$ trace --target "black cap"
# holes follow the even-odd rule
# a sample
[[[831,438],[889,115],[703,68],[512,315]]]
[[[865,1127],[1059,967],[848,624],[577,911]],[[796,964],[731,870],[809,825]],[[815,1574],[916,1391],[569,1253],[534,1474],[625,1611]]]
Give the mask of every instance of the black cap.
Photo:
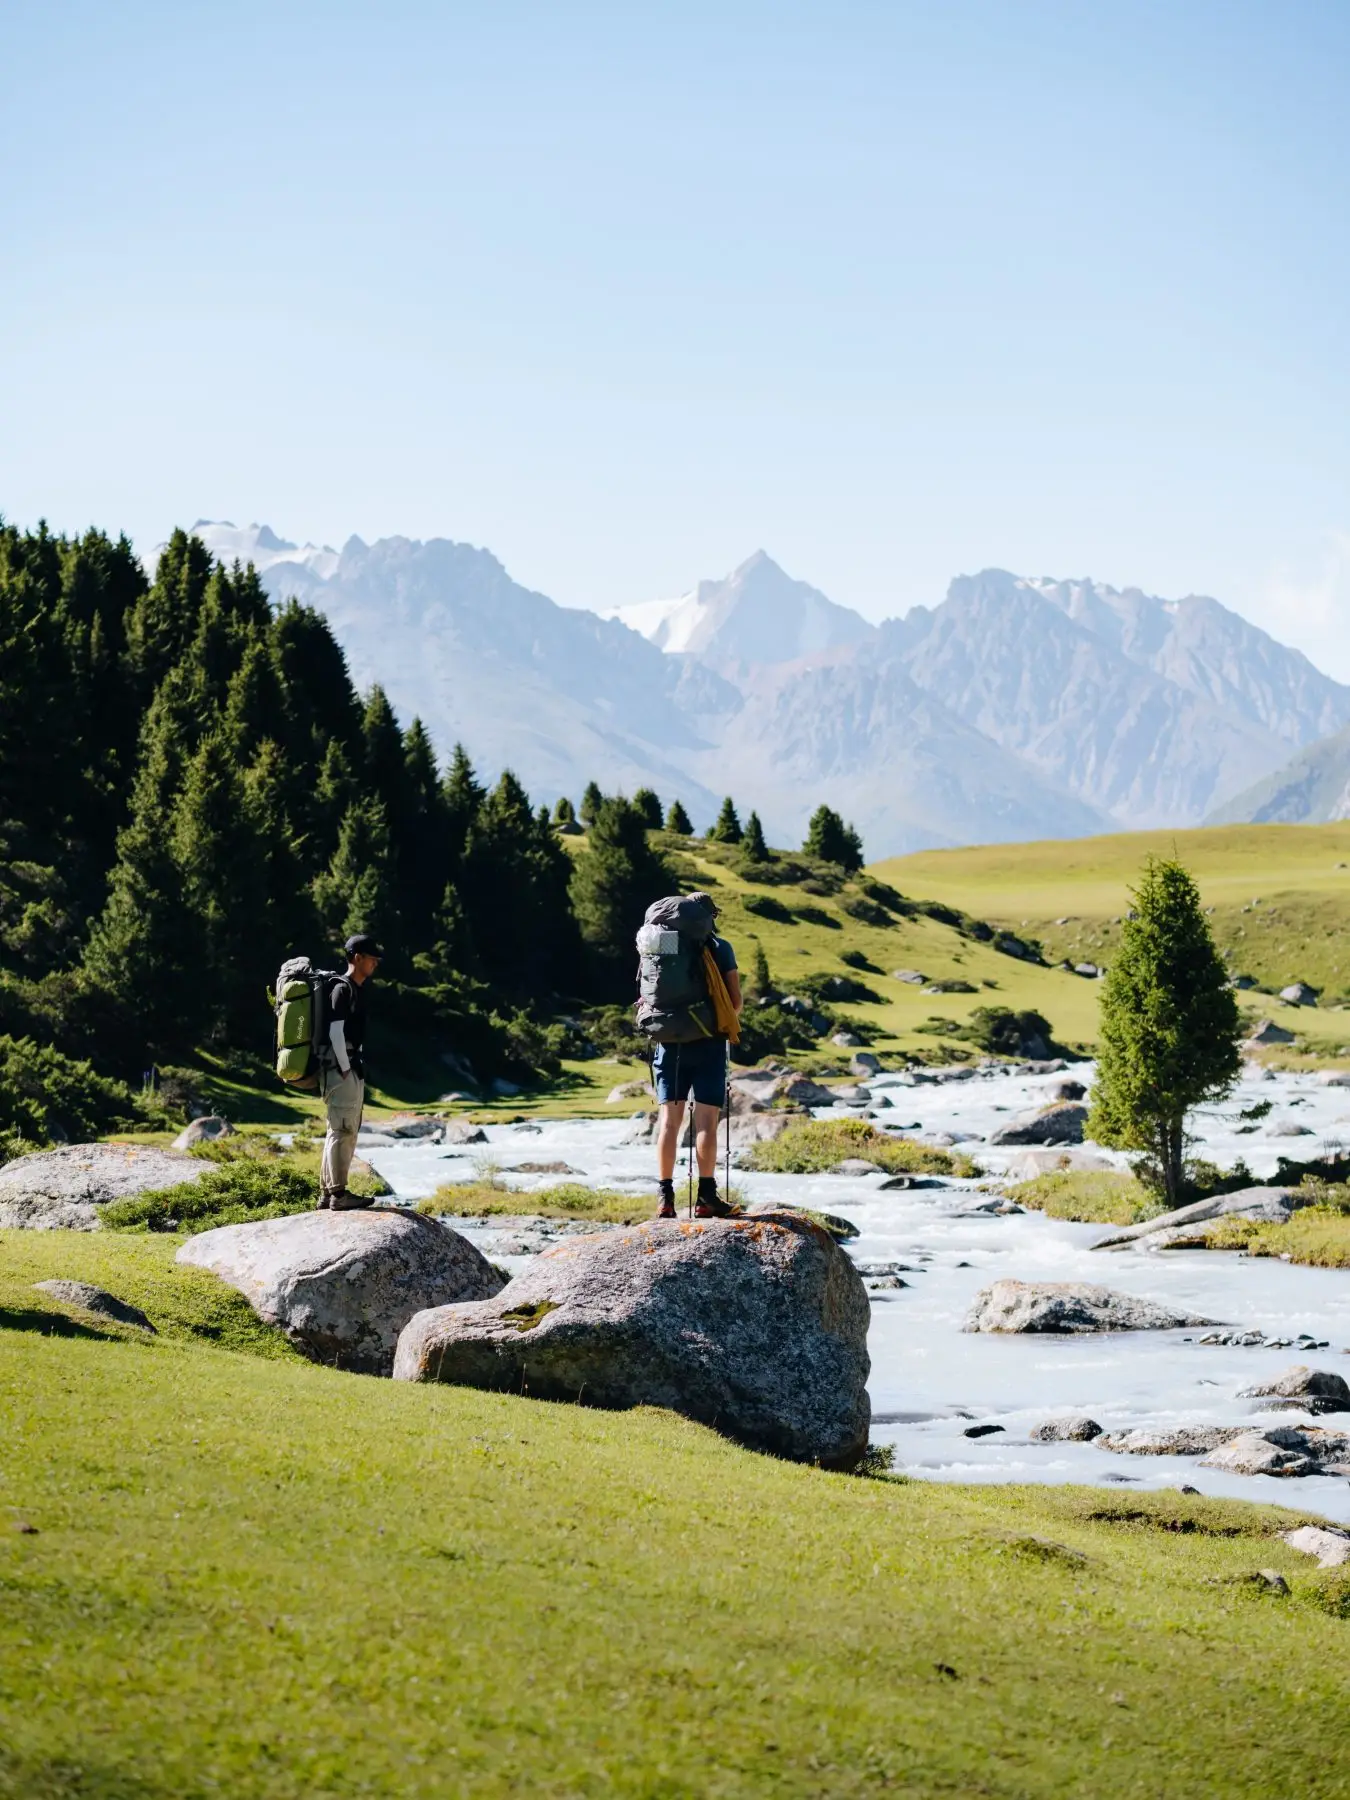
[[[344,946],[345,953],[350,957],[358,955],[367,955],[382,959],[385,953],[382,947],[374,936],[366,933],[360,933],[349,937]]]

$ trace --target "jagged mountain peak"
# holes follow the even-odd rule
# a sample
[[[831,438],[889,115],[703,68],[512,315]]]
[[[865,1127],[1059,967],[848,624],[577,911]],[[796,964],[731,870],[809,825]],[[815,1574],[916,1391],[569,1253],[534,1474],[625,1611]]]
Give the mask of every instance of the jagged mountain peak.
[[[789,575],[764,549],[758,549],[721,579],[700,581],[695,589],[670,600],[641,603],[612,610],[604,616],[617,618],[668,652],[692,654],[718,665],[736,666],[787,662],[860,643],[873,635],[876,629],[853,610],[838,605],[816,588]]]

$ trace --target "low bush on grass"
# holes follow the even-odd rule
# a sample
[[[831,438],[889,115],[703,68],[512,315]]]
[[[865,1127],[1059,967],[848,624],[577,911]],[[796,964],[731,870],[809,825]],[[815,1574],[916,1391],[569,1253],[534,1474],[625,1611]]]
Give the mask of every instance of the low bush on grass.
[[[112,1202],[101,1210],[103,1226],[116,1231],[178,1231],[193,1234],[219,1226],[280,1217],[314,1209],[317,1197],[315,1179],[289,1163],[276,1166],[248,1159],[228,1162],[207,1170],[199,1179]]]
[[[1203,1240],[1203,1247],[1218,1250],[1244,1250],[1251,1256],[1285,1258],[1294,1263],[1327,1268],[1350,1268],[1350,1212],[1335,1205],[1313,1205],[1298,1212],[1284,1225],[1239,1219],[1218,1220]]]
[[[759,1172],[806,1174],[826,1172],[842,1160],[861,1158],[875,1163],[890,1173],[928,1173],[964,1177],[976,1172],[967,1158],[908,1139],[889,1137],[865,1119],[820,1119],[793,1124],[778,1139],[754,1144],[744,1156],[743,1166]]]
[[[655,1197],[622,1193],[618,1190],[588,1187],[580,1183],[564,1182],[529,1190],[508,1187],[498,1181],[480,1181],[444,1184],[431,1196],[418,1202],[415,1210],[427,1216],[534,1216],[593,1220],[597,1222],[631,1224],[653,1216]]]
[[[1117,1172],[1064,1170],[1048,1172],[1011,1189],[1012,1197],[1023,1206],[1061,1220],[1125,1226],[1134,1223],[1156,1211],[1149,1196],[1132,1175]]]

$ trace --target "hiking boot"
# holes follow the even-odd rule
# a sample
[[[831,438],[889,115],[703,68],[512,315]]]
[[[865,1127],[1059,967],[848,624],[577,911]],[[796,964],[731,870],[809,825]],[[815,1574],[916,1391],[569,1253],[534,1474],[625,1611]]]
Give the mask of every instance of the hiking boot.
[[[695,1202],[694,1214],[695,1218],[728,1217],[741,1217],[741,1209],[723,1199],[714,1188],[709,1191],[700,1191]]]
[[[317,1210],[325,1210],[330,1208],[332,1197],[327,1193],[320,1193],[317,1202]]]
[[[360,1210],[370,1208],[374,1203],[373,1196],[360,1196],[344,1190],[331,1196],[330,1203],[332,1210]]]
[[[673,1196],[662,1194],[659,1198],[659,1207],[655,1218],[663,1220],[677,1218],[677,1213]]]

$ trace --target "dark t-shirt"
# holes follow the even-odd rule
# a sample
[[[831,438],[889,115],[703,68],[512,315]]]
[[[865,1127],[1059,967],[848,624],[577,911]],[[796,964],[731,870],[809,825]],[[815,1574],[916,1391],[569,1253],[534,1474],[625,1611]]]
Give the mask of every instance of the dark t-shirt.
[[[341,976],[333,985],[331,992],[331,1018],[342,1022],[349,1061],[357,1074],[364,1077],[364,1047],[366,1016],[363,986]]]
[[[708,938],[708,946],[712,951],[718,967],[724,977],[731,972],[736,970],[738,966],[734,950],[729,941],[714,934]]]

